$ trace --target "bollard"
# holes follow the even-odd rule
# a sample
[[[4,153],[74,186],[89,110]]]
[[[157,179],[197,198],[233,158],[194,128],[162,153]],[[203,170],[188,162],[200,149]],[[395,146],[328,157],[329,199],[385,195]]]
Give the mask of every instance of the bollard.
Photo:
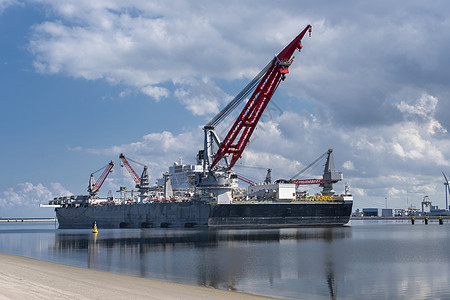
[[[439,217],[439,225],[443,225],[443,221],[442,217]]]
[[[424,221],[425,219],[425,225],[428,225],[428,217],[425,217]]]
[[[414,217],[411,217],[411,224],[414,225]]]

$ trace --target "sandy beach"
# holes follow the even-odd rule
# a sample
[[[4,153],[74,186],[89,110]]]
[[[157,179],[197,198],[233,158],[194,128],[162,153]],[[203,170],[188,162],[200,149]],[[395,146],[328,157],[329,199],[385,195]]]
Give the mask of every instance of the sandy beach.
[[[14,255],[0,254],[0,300],[5,299],[123,299],[232,299],[272,299],[259,296],[210,288],[180,284],[110,273],[58,264]]]

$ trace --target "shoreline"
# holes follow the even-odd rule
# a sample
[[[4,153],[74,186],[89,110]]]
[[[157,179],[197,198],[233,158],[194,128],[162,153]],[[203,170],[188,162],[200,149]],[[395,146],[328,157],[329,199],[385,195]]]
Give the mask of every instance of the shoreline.
[[[55,263],[35,259],[21,256],[0,253],[0,299],[50,299],[55,298],[78,299],[174,299],[225,299],[241,299],[245,300],[268,299],[276,299],[272,298],[237,292],[156,280],[88,269]]]

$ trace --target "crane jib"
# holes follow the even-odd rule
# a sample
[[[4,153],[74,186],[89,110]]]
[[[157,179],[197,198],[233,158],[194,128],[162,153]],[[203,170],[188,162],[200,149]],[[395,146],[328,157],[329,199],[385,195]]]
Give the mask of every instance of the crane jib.
[[[221,159],[230,154],[232,159],[227,167],[230,170],[241,156],[261,116],[277,88],[279,84],[284,78],[292,61],[294,51],[302,48],[301,41],[307,31],[311,32],[311,25],[307,25],[305,29],[284,48],[243,91],[238,96],[207,125],[213,125],[220,121],[230,113],[230,108],[234,109],[237,105],[236,102],[242,101],[243,98],[239,96],[248,92],[247,87],[254,87],[258,83],[251,97],[229,131],[227,135],[220,145],[214,157],[211,168],[215,167]]]
[[[106,167],[105,169],[99,178],[95,183],[91,191],[89,192],[94,193],[95,193],[99,190],[109,174],[110,173],[112,172],[112,169],[114,165],[114,163],[112,160]]]

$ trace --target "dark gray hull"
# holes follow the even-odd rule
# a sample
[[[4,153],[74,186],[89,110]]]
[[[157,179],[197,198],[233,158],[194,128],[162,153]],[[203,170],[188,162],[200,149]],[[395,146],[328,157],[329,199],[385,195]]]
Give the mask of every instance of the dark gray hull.
[[[345,201],[343,202],[331,202],[327,203],[321,202],[287,204],[209,204],[197,202],[154,203],[125,205],[114,205],[79,207],[63,207],[55,209],[59,224],[59,228],[91,228],[95,221],[99,228],[135,228],[158,227],[191,227],[195,226],[212,227],[283,227],[306,226],[341,226],[349,222],[353,201]]]

